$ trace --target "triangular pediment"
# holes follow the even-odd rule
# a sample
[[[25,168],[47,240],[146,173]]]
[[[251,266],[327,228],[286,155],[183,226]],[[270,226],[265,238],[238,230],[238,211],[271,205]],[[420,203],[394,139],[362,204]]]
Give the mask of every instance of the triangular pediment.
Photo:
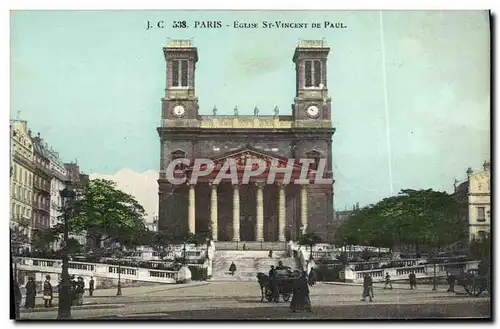
[[[220,168],[227,160],[232,159],[236,160],[236,165],[239,170],[243,170],[245,166],[248,159],[257,159],[265,161],[268,166],[273,163],[277,163],[279,167],[286,167],[288,164],[288,158],[282,156],[271,152],[265,151],[255,148],[248,144],[244,146],[244,147],[221,154],[211,157],[211,159],[214,163],[216,170]],[[294,168],[299,169],[301,168],[300,164],[294,164]]]

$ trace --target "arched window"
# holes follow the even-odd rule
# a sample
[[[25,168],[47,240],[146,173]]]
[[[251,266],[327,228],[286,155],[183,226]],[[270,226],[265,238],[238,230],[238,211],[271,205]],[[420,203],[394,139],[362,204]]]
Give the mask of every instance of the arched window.
[[[177,159],[187,158],[186,157],[186,152],[185,152],[181,150],[176,150],[172,152],[171,153],[171,160],[173,161]],[[184,170],[187,166],[188,165],[182,164],[178,164],[177,166],[176,164],[175,170]]]
[[[181,150],[176,150],[172,152],[171,153],[172,160],[173,160],[181,158],[185,158],[186,156],[186,152],[185,152]]]
[[[313,170],[317,170],[319,165],[319,162],[321,157],[321,153],[315,150],[313,150],[306,153],[306,157],[309,159],[313,159],[315,161],[310,165],[310,169]]]

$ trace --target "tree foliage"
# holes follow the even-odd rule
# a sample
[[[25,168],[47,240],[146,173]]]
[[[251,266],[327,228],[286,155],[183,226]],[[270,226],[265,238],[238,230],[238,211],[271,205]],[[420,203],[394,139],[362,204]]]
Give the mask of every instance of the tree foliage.
[[[84,232],[96,242],[99,244],[106,239],[115,240],[119,240],[121,245],[130,246],[140,244],[146,231],[146,229],[143,219],[145,215],[145,210],[132,195],[126,193],[116,188],[116,183],[112,181],[101,179],[96,179],[90,181],[79,194],[74,207],[74,211],[71,217],[70,226],[71,233],[78,234]]]
[[[33,251],[44,252],[52,250],[55,242],[57,242],[59,239],[56,229],[33,229],[32,233],[32,237],[31,244]]]
[[[341,225],[335,236],[335,243],[340,244],[347,244],[370,245],[388,247],[393,247],[400,244],[415,245],[430,245],[436,247],[448,245],[464,237],[464,224],[458,217],[458,205],[451,196],[443,192],[434,191],[430,189],[424,190],[417,190],[407,189],[402,191],[396,196],[386,198],[375,204],[362,209]]]
[[[19,220],[13,220],[14,225],[10,225],[10,238],[11,246],[15,254],[22,248],[29,244],[29,237],[27,233],[26,233],[29,226],[29,220],[22,218],[17,219]]]
[[[309,246],[310,248],[310,257],[312,260],[312,251],[314,246],[322,242],[321,238],[317,235],[313,233],[308,233],[300,236],[299,241],[298,239],[298,244],[304,246]]]

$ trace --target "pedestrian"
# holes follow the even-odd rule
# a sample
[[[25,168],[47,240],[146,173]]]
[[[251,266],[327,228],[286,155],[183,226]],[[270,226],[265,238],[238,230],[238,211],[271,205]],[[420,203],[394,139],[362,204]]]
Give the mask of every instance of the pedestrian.
[[[92,297],[93,295],[94,289],[94,285],[95,283],[93,277],[91,276],[89,283],[89,296]]]
[[[454,292],[454,288],[456,279],[454,275],[449,272],[447,272],[447,281],[449,285],[447,292]]]
[[[71,306],[73,306],[77,305],[77,291],[76,293],[77,287],[77,283],[73,274],[70,278],[69,294],[71,299]]]
[[[270,249],[268,255],[269,258],[272,258],[273,256],[273,251],[274,250]]]
[[[392,285],[391,278],[388,272],[386,272],[385,280],[385,284],[383,289],[387,289],[389,287],[390,291],[391,290],[393,289]]]
[[[50,277],[51,276],[47,275],[43,285],[43,292],[44,306],[47,308],[52,307],[53,292],[53,288],[50,282]]]
[[[19,284],[16,280],[14,285],[15,311],[15,318],[18,319],[20,318],[20,307],[22,300],[22,294],[20,289]]]
[[[409,274],[409,278],[410,288],[412,290],[417,288],[416,283],[416,276],[414,272],[412,272]]]
[[[308,278],[308,282],[310,286],[313,286],[316,282],[316,278],[315,271],[313,267],[311,267]]]
[[[290,311],[295,312],[298,310],[307,310],[308,312],[312,312],[312,309],[309,294],[310,294],[308,286],[307,273],[304,271],[302,271],[300,277],[294,280],[293,290],[293,294],[292,299],[290,305]]]
[[[279,301],[279,294],[277,281],[276,274],[276,270],[272,264],[269,273],[269,277],[271,282],[271,286],[273,299],[276,303],[277,302]]]
[[[77,301],[77,305],[83,305],[83,299],[85,288],[85,283],[82,277],[78,277],[77,285],[76,287]]]
[[[229,271],[232,276],[234,276],[234,274],[237,269],[236,270],[236,266],[233,261],[232,263],[231,261],[231,264],[229,268]]]
[[[25,308],[30,309],[34,308],[35,306],[35,299],[37,291],[36,290],[36,285],[35,281],[33,277],[29,277],[25,287],[26,289],[26,293]]]
[[[282,261],[281,260],[278,262],[278,266],[275,268],[278,270],[286,269],[286,267],[284,266]]]
[[[363,282],[363,292],[361,301],[366,301],[366,297],[369,297],[369,301],[372,302],[374,297],[373,290],[373,282],[372,278],[369,274],[365,274]]]

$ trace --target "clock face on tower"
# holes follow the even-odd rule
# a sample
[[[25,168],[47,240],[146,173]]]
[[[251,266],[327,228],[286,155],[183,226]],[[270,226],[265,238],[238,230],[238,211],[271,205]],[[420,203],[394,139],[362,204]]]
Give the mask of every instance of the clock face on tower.
[[[318,107],[314,105],[312,105],[307,108],[306,112],[309,117],[314,118],[318,117],[320,112]]]
[[[185,110],[183,106],[179,105],[178,105],[174,107],[172,111],[173,115],[177,117],[181,117],[185,114]]]

